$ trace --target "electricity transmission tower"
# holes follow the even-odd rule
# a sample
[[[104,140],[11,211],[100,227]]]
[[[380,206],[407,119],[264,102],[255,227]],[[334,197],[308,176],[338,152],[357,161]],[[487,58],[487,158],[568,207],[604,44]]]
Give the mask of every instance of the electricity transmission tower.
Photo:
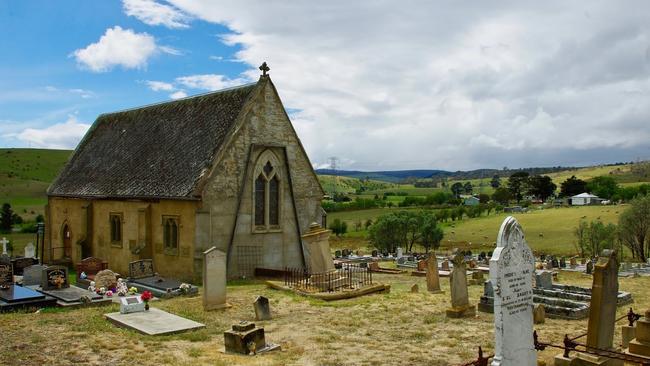
[[[333,200],[336,197],[338,181],[337,168],[339,160],[339,158],[335,156],[333,156],[328,158],[329,163],[330,167],[334,174],[334,190],[332,196]]]

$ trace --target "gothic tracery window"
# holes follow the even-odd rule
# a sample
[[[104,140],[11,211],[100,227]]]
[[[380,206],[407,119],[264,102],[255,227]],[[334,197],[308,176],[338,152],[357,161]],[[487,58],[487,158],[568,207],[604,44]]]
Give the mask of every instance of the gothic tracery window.
[[[256,231],[264,231],[278,229],[280,228],[280,222],[281,208],[280,204],[281,186],[281,182],[278,170],[273,162],[269,159],[264,159],[267,154],[263,154],[257,166],[256,172],[257,174],[254,183],[254,222]]]

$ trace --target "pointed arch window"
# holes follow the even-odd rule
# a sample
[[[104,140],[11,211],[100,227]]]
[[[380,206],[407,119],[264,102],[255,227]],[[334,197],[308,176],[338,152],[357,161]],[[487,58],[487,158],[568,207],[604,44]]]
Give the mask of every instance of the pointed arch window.
[[[266,152],[261,155],[257,165],[254,184],[254,202],[253,206],[254,214],[254,231],[261,232],[280,230],[281,214],[281,194],[282,194],[279,164],[274,154],[267,150]]]
[[[178,253],[179,239],[179,220],[177,216],[163,216],[163,238],[165,253],[168,254],[174,255]]]
[[[110,236],[112,246],[117,246],[122,247],[122,213],[109,213],[110,229]]]

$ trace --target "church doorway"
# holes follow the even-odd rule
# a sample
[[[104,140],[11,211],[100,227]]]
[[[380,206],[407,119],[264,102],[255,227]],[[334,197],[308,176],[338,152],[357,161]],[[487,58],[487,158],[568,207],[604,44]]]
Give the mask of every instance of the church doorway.
[[[62,233],[63,237],[64,257],[65,258],[71,258],[72,254],[72,246],[71,231],[69,226],[66,222],[66,224],[64,224]]]

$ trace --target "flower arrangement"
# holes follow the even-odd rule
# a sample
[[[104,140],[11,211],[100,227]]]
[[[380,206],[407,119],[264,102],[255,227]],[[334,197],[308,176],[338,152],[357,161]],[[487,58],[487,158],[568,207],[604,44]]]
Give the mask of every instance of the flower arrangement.
[[[112,297],[113,295],[113,291],[109,290],[104,294],[108,297]]]
[[[86,273],[82,271],[80,275],[79,276],[80,279],[85,279],[87,278],[87,274]]]
[[[180,290],[183,294],[187,294],[189,290],[190,290],[192,286],[191,285],[186,283],[182,283],[179,288],[180,288]]]
[[[126,296],[129,291],[129,290],[125,281],[123,281],[125,280],[121,278],[119,279],[118,279],[116,291],[115,291],[118,295],[119,296]]]
[[[153,297],[152,293],[149,291],[143,291],[143,292],[140,297],[143,302],[144,300],[145,304],[145,310],[149,310],[149,305],[148,303]]]
[[[103,295],[107,292],[107,289],[105,287],[101,287],[98,291],[98,294]]]
[[[128,292],[132,295],[136,293],[138,292],[136,291],[138,291],[136,287],[132,287],[128,289]]]
[[[91,281],[90,284],[89,288],[88,286],[88,291],[95,292],[96,292],[95,281]]]

